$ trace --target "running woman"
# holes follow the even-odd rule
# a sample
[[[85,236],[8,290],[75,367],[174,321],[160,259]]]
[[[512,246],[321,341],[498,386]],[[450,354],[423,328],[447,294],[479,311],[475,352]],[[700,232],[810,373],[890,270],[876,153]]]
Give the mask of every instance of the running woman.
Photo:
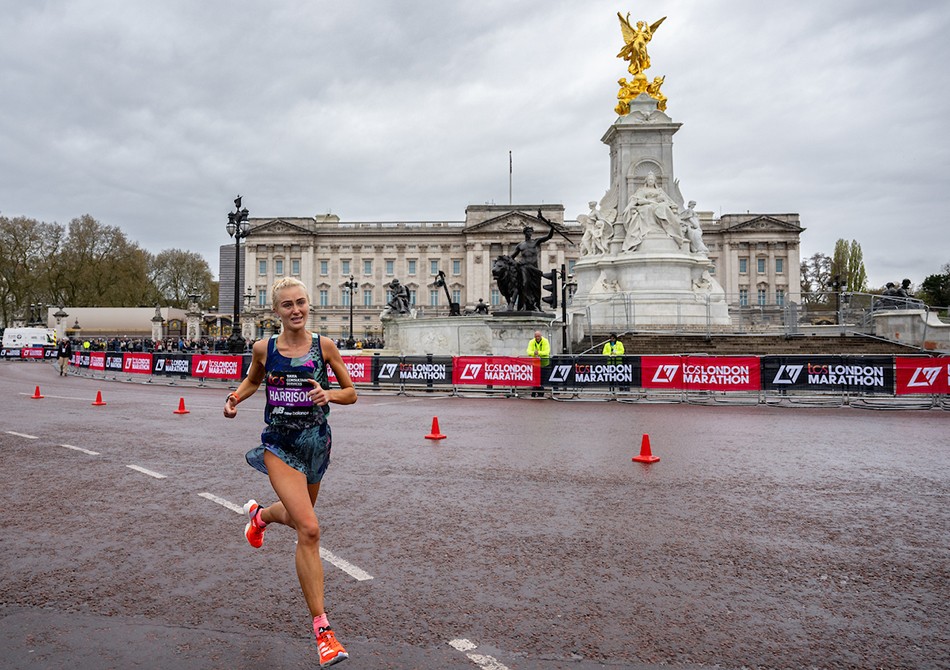
[[[357,393],[333,341],[307,330],[310,302],[306,286],[295,278],[282,278],[272,286],[273,309],[282,324],[282,333],[254,343],[248,374],[236,390],[227,397],[223,415],[228,418],[236,416],[238,404],[252,395],[266,380],[265,428],[261,436],[261,444],[247,452],[246,459],[251,466],[268,475],[279,501],[264,508],[252,499],[243,506],[250,519],[245,527],[245,537],[252,547],[261,548],[266,527],[273,522],[288,526],[297,531],[296,571],[312,618],[321,667],[332,665],[348,658],[348,654],[336,638],[328,622],[324,604],[324,577],[319,551],[319,524],[314,508],[322,479],[330,461],[331,433],[328,423],[329,403],[348,405],[357,401]],[[335,373],[340,388],[330,389],[327,366]]]

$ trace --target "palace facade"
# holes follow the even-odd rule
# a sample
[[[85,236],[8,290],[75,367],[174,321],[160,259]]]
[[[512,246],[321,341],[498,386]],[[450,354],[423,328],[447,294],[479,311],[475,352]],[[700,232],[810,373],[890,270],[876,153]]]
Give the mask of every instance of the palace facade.
[[[245,338],[259,338],[277,327],[270,308],[269,288],[278,277],[295,276],[309,287],[314,308],[309,328],[331,338],[377,339],[382,336],[380,315],[388,300],[389,284],[395,278],[409,289],[410,300],[419,315],[448,315],[450,302],[459,303],[463,312],[470,311],[481,298],[494,310],[505,303],[490,275],[494,258],[511,253],[524,236],[523,227],[532,226],[534,238],[545,236],[549,229],[538,217],[538,211],[556,227],[553,237],[544,245],[540,265],[543,272],[565,265],[569,275],[580,253],[581,225],[575,220],[564,220],[563,205],[473,205],[466,208],[463,221],[401,221],[347,222],[332,214],[304,217],[254,218],[241,255],[243,294],[241,298]],[[716,220],[711,212],[699,213],[715,276],[727,294],[730,309],[751,308],[779,315],[787,302],[800,300],[799,216],[795,214],[727,214]],[[235,245],[223,245],[220,252],[220,315],[230,315],[234,298]],[[444,287],[437,283],[440,271],[444,277]]]

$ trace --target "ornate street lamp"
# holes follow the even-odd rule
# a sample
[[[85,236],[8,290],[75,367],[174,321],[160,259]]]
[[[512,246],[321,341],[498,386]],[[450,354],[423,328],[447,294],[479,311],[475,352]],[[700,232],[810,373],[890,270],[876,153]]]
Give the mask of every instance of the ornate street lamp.
[[[353,330],[353,311],[354,305],[353,294],[358,285],[355,281],[353,275],[350,275],[349,280],[343,284],[344,288],[348,289],[349,295],[349,332],[348,343],[354,341]]]
[[[238,195],[234,201],[236,211],[228,213],[228,221],[226,228],[229,235],[235,239],[234,288],[233,317],[231,334],[228,340],[228,349],[230,353],[243,353],[245,349],[245,341],[241,332],[240,321],[241,296],[240,285],[240,245],[241,239],[246,238],[250,231],[250,225],[247,220],[249,212],[246,208],[242,208],[242,196]]]

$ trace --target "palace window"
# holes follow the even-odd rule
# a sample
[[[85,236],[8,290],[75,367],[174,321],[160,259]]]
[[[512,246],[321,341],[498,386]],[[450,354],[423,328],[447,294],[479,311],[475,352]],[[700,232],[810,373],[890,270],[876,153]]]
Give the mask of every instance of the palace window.
[[[326,276],[329,274],[328,265],[329,265],[328,260],[319,260],[320,273],[322,276]]]
[[[775,272],[778,274],[784,274],[784,258],[775,258]]]
[[[394,260],[387,259],[385,262],[385,270],[387,276],[392,276],[394,273]]]
[[[346,275],[351,274],[351,267],[350,260],[341,260],[341,274]]]
[[[372,289],[367,289],[363,291],[363,305],[368,307],[373,305],[372,298]]]
[[[363,271],[364,275],[371,275],[373,271],[372,266],[372,259],[367,259],[363,261]]]
[[[785,289],[776,289],[776,305],[784,307],[785,303]]]
[[[407,261],[408,265],[408,275],[416,275],[417,270],[416,269],[416,263],[417,263],[416,259],[410,259]]]
[[[457,289],[452,290],[452,301],[457,303],[461,303],[461,291]]]
[[[765,306],[767,303],[767,288],[759,288],[757,292],[757,298],[759,306]]]
[[[258,307],[267,307],[267,289],[259,289],[258,296]]]
[[[766,258],[757,258],[757,274],[764,274],[766,271]]]
[[[430,292],[430,306],[437,306],[438,304],[439,293],[438,290],[432,289]]]
[[[327,289],[320,289],[319,294],[319,304],[321,307],[325,307],[329,306],[329,302],[328,291]]]
[[[748,306],[749,302],[749,294],[747,288],[739,288],[739,302],[740,306]]]
[[[291,274],[295,276],[300,276],[300,259],[291,259]]]
[[[430,273],[433,275],[437,275],[439,271],[439,260],[430,260]]]
[[[266,275],[267,273],[267,261],[265,260],[259,260],[259,269],[258,271],[259,275]]]
[[[283,261],[282,259],[275,259],[275,275],[282,276],[284,272]]]
[[[461,275],[461,260],[457,259],[452,259],[452,271],[453,275]]]
[[[492,306],[496,306],[500,305],[501,301],[500,291],[496,288],[491,289],[490,302]]]
[[[747,274],[748,270],[748,258],[739,258],[739,274]]]

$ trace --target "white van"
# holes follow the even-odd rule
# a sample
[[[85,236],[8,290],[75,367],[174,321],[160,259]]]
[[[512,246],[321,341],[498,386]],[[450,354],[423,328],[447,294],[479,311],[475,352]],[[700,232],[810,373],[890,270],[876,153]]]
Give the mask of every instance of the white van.
[[[3,348],[17,349],[24,348],[55,347],[57,343],[57,336],[55,330],[46,328],[31,328],[6,328],[3,333],[2,344]]]

